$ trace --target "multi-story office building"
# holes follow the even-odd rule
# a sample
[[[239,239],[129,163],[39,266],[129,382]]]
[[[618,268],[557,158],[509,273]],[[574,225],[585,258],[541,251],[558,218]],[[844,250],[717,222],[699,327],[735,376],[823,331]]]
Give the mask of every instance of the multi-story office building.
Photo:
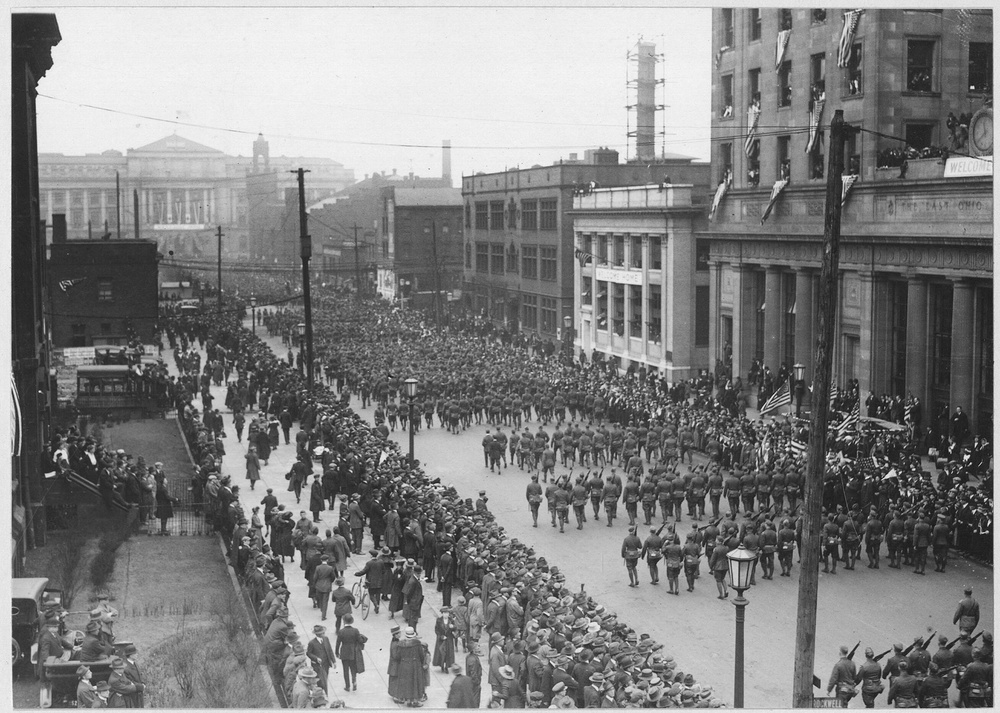
[[[923,426],[934,425],[940,412],[962,406],[980,433],[992,429],[992,247],[993,231],[992,126],[992,12],[988,10],[857,10],[721,8],[713,10],[713,64],[712,178],[718,185],[710,227],[699,236],[709,241],[710,300],[709,361],[731,359],[732,374],[745,378],[755,358],[776,372],[781,363],[805,365],[807,382],[812,379],[818,274],[822,256],[829,122],[838,109],[847,125],[839,294],[836,313],[834,377],[840,385],[857,378],[863,393],[915,394],[923,404]]]
[[[632,186],[663,183],[692,184],[695,200],[708,194],[708,167],[687,156],[665,154],[650,162],[620,164],[617,150],[603,149],[588,150],[581,162],[571,153],[569,160],[551,165],[463,176],[464,221],[466,234],[463,306],[503,328],[534,333],[543,340],[559,337],[565,318],[574,315],[574,288],[573,217],[574,195],[594,187]]]

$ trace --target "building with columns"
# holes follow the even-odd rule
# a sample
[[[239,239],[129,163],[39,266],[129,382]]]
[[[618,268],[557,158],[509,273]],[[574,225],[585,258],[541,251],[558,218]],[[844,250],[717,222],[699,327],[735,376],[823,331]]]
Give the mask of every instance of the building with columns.
[[[693,232],[704,228],[705,206],[692,204],[692,185],[660,184],[595,190],[574,198],[573,211],[574,242],[578,258],[575,273],[574,348],[592,359],[598,353],[605,359],[616,360],[621,368],[644,366],[672,383],[695,376],[707,363],[709,324],[709,285],[707,243],[700,252]]]
[[[733,375],[746,378],[754,359],[776,371],[782,365],[804,364],[806,382],[812,381],[819,272],[822,257],[827,163],[824,130],[837,109],[847,123],[838,301],[835,314],[834,377],[839,386],[857,378],[862,394],[914,395],[922,401],[923,427],[934,427],[939,414],[961,405],[976,432],[991,433],[993,420],[993,255],[992,109],[983,101],[992,94],[992,63],[984,74],[983,57],[992,57],[992,15],[990,11],[840,10],[723,8],[713,10],[713,73],[712,176],[718,185],[709,227],[697,235],[709,243],[709,362],[729,363]]]
[[[242,260],[269,255],[266,242],[268,220],[277,220],[284,205],[284,190],[296,187],[296,176],[290,172],[300,166],[309,169],[307,198],[310,202],[329,195],[354,182],[353,171],[327,158],[271,156],[267,141],[260,135],[253,144],[253,156],[233,156],[174,134],[139,148],[76,156],[48,153],[39,154],[41,216],[51,224],[52,214],[66,214],[68,240],[97,239],[106,231],[116,240],[120,221],[121,239],[155,239],[162,254],[179,258],[216,260],[217,250],[216,226],[223,226],[223,259]],[[263,228],[251,232],[251,220]],[[279,208],[269,213],[261,206]],[[136,214],[136,195],[138,199],[138,221]]]

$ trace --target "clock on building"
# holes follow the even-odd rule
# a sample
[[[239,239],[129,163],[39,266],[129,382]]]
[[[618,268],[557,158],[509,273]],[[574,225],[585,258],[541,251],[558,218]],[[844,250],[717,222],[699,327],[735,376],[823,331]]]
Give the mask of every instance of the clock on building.
[[[992,108],[988,107],[979,110],[971,119],[969,129],[970,147],[974,156],[993,156],[993,131]]]

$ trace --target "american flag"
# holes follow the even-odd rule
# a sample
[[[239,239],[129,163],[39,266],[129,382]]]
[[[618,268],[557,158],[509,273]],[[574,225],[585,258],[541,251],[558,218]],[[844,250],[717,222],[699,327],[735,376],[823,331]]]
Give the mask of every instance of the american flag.
[[[809,125],[808,140],[805,153],[811,155],[817,144],[817,140],[819,136],[819,124],[821,120],[825,103],[825,99],[817,99],[813,104],[812,109],[809,114]]]
[[[779,180],[774,183],[768,203],[761,217],[760,222],[762,226],[771,213],[778,198],[783,191],[787,186],[789,182],[788,180]]]
[[[783,61],[787,48],[790,37],[791,30],[780,30],[776,39],[776,50],[775,71],[779,70]]]
[[[844,24],[838,50],[838,56],[837,63],[838,67],[846,68],[850,62],[853,46],[853,42],[860,16],[865,10],[859,9],[844,12]]]
[[[760,415],[762,416],[769,412],[777,409],[783,406],[787,406],[791,404],[791,397],[787,382],[784,382],[780,389],[770,396],[760,410]]]
[[[845,437],[849,432],[858,428],[860,416],[859,404],[856,404],[854,408],[844,421],[837,426],[837,433],[838,437]]]
[[[846,203],[847,198],[850,191],[858,179],[858,175],[851,174],[851,175],[842,175],[842,194],[841,207],[843,207]]]
[[[875,457],[862,457],[858,459],[857,458],[856,463],[859,468],[863,470],[874,469],[878,464],[878,463]]]
[[[798,440],[792,439],[789,443],[789,447],[792,452],[798,457],[804,457],[807,452],[807,444]]]
[[[63,280],[58,283],[59,287],[64,294],[68,289],[77,284],[88,278],[85,277],[72,279]]]
[[[756,131],[761,111],[759,103],[755,102],[748,108],[748,131],[744,146],[744,152],[749,157],[752,153],[754,143],[756,139]]]
[[[723,180],[718,186],[710,209],[709,218],[710,221],[714,220],[715,214],[730,186],[732,181],[732,175],[730,171],[727,171]]]

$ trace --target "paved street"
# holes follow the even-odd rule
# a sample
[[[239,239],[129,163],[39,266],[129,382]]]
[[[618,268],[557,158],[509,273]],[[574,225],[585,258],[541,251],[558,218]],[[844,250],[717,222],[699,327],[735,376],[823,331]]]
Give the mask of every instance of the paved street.
[[[699,681],[714,686],[724,700],[733,700],[734,606],[717,598],[713,580],[704,571],[693,593],[668,598],[665,583],[651,587],[645,567],[640,566],[642,586],[630,590],[619,551],[627,527],[623,507],[613,529],[589,520],[580,532],[572,525],[564,534],[550,526],[543,509],[538,528],[533,528],[524,494],[529,475],[513,466],[496,475],[483,466],[481,442],[486,426],[474,427],[458,436],[436,427],[416,433],[415,450],[427,473],[455,486],[463,497],[475,498],[480,488],[487,491],[490,508],[510,534],[530,546],[565,573],[570,590],[581,586],[626,622],[664,644],[683,672],[693,673]],[[916,637],[938,630],[954,638],[958,630],[950,621],[965,583],[972,583],[982,610],[982,627],[993,629],[993,570],[955,558],[946,574],[915,575],[908,569],[859,569],[821,576],[816,671],[825,684],[841,643],[852,647],[858,640],[880,652],[897,642],[907,645]],[[790,703],[795,634],[797,577],[761,581],[747,593],[745,702],[748,707],[787,707]],[[359,692],[346,694],[335,677],[331,698],[343,696],[350,707],[384,707],[393,704],[385,693],[390,621],[372,613],[367,621],[359,621],[359,629],[369,637],[367,671],[360,679]],[[302,508],[287,491],[284,477],[294,458],[294,445],[278,447],[252,494],[244,480],[245,445],[238,444],[231,428],[227,430],[224,470],[243,489],[242,500],[248,509],[263,497],[263,488],[273,487],[280,501],[297,514]],[[307,599],[305,582],[297,563],[285,567],[292,594],[289,608],[298,631],[308,636],[320,616]],[[433,671],[428,706],[443,707],[451,677]],[[432,634],[434,612],[441,601],[433,585],[424,585],[427,602],[419,633]],[[280,354],[288,353],[278,338],[266,338],[266,329],[257,331]],[[407,449],[407,434],[397,429],[391,436]],[[372,421],[373,409],[361,409],[359,400],[353,405],[365,419]],[[218,404],[224,402],[224,390],[212,388]],[[682,535],[693,525],[686,517],[679,527]],[[326,512],[323,525],[332,524],[331,513]],[[355,566],[362,566],[364,559],[355,557]],[[885,708],[885,693],[877,702]],[[851,706],[862,707],[860,697]]]

